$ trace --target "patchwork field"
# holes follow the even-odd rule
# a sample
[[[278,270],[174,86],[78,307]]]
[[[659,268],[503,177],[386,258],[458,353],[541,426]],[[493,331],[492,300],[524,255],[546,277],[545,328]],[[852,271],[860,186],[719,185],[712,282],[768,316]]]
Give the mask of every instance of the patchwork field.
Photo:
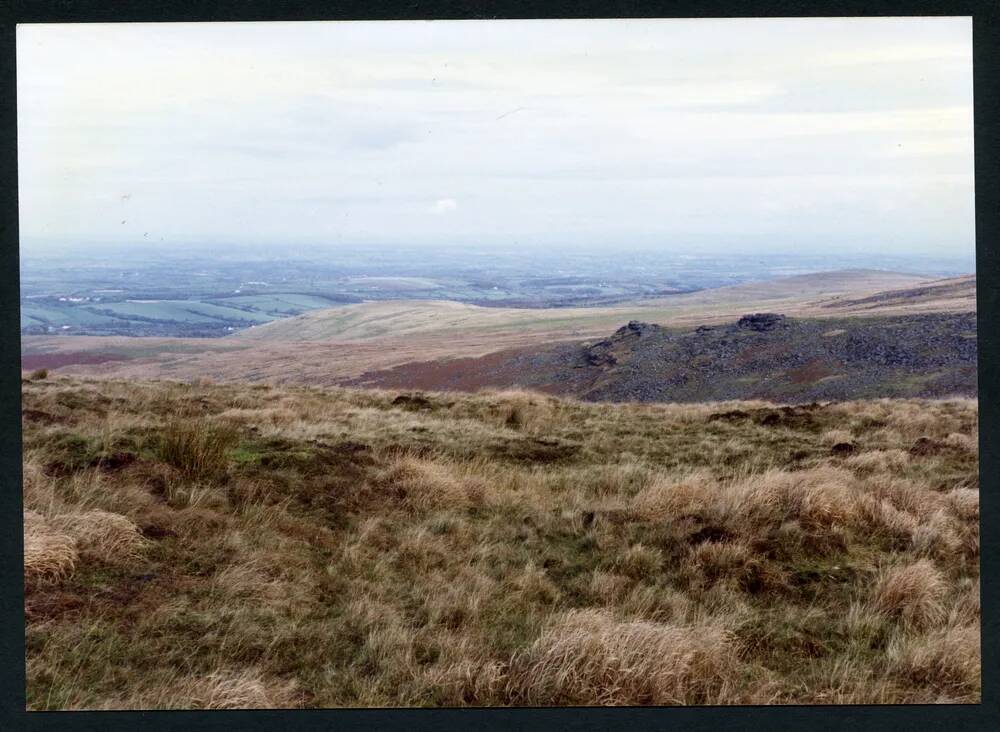
[[[221,336],[234,331],[279,319],[294,316],[309,310],[334,306],[337,302],[330,298],[294,293],[277,293],[194,299],[176,299],[150,298],[110,300],[106,295],[96,300],[89,296],[69,299],[52,297],[21,301],[20,326],[26,334],[55,332],[66,335],[84,334],[146,336],[181,334],[197,337]]]
[[[358,706],[976,702],[980,699],[978,421],[974,400],[882,400],[781,407],[758,402],[676,405],[593,405],[520,391],[470,395],[68,378],[40,373],[23,381],[28,706],[34,709],[297,707]]]

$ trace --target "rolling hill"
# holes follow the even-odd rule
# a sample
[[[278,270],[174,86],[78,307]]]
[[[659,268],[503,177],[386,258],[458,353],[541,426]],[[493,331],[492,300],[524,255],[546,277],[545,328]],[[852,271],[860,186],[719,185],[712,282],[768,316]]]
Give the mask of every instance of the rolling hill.
[[[705,290],[607,307],[587,308],[582,307],[538,309],[484,307],[447,301],[396,301],[371,302],[315,311],[233,334],[233,339],[297,341],[357,341],[442,335],[466,338],[484,337],[499,338],[509,342],[520,338],[589,336],[601,334],[626,321],[635,319],[659,323],[704,323],[726,319],[751,309],[768,309],[799,313],[822,309],[826,302],[840,302],[834,298],[865,298],[898,288],[912,288],[929,282],[925,277],[872,270],[841,270]]]
[[[545,349],[552,344],[603,338],[631,320],[675,327],[725,324],[748,312],[771,311],[795,317],[826,318],[879,315],[885,309],[905,313],[907,292],[917,291],[912,307],[928,312],[975,312],[974,277],[959,294],[936,286],[933,281],[904,274],[863,270],[852,270],[799,276],[684,294],[612,307],[536,309],[491,308],[439,301],[370,302],[320,310],[254,327],[220,339],[23,336],[21,365],[25,368],[56,368],[65,373],[112,375],[133,378],[199,379],[330,385],[352,382],[365,374],[416,364],[489,356],[513,349]],[[883,305],[876,299],[890,294],[892,299]]]
[[[868,310],[885,314],[899,312],[912,312],[924,310],[942,312],[961,312],[968,311],[970,303],[974,305],[976,298],[976,279],[974,275],[965,276],[932,281],[916,287],[889,290],[864,297],[839,297],[820,303],[820,307],[836,309],[843,311],[847,310],[858,313]]]
[[[349,383],[367,387],[473,391],[483,388],[527,388],[594,401],[633,402],[696,402],[738,399],[765,399],[778,402],[800,402],[886,397],[976,396],[977,390],[977,334],[975,314],[922,313],[917,315],[827,319],[803,319],[774,315],[748,316],[722,325],[674,328],[632,321],[604,340],[505,350],[482,357],[415,363],[368,373]]]

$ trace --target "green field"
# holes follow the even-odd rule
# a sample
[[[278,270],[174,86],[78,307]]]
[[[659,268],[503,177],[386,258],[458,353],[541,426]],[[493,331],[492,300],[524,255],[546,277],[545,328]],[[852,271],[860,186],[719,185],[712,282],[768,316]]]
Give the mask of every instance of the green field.
[[[336,304],[325,297],[296,293],[275,293],[242,295],[222,298],[190,299],[133,299],[118,301],[94,301],[70,302],[51,299],[22,302],[20,323],[22,329],[68,330],[78,333],[102,334],[120,332],[127,334],[158,334],[158,330],[177,324],[193,329],[206,329],[211,333],[195,333],[220,335],[229,331],[269,322],[276,319],[298,315],[307,311],[332,307]],[[142,333],[143,328],[150,329],[153,333]]]
[[[60,304],[56,305],[21,302],[20,325],[21,329],[33,326],[49,326],[60,327],[67,324],[72,327],[89,326],[98,326],[113,322],[114,318],[96,313],[81,307]]]
[[[208,301],[215,304],[247,309],[277,317],[297,315],[308,310],[329,308],[342,303],[335,303],[321,296],[293,293],[279,293],[275,294],[267,294],[238,296]]]
[[[271,317],[264,314],[207,303],[179,300],[172,301],[164,300],[152,302],[130,302],[114,303],[88,308],[98,312],[108,312],[121,319],[142,319],[183,322],[242,321],[256,324],[271,321]]]

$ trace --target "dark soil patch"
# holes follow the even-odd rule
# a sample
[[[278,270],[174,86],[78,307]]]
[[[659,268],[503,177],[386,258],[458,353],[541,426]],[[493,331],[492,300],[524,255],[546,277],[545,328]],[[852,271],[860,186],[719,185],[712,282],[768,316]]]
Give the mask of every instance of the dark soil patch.
[[[737,326],[742,329],[746,329],[758,332],[764,332],[776,329],[784,324],[787,318],[784,315],[773,313],[755,313],[742,316],[737,322]]]
[[[474,392],[486,388],[503,388],[515,386],[529,386],[540,391],[560,391],[551,387],[564,385],[565,378],[547,379],[544,375],[561,352],[558,345],[537,347],[506,349],[481,356],[453,358],[433,361],[414,361],[387,369],[366,372],[355,379],[343,381],[344,386],[356,386],[434,391],[459,391]],[[573,362],[577,360],[577,346],[573,346]],[[402,403],[395,406],[407,406]]]
[[[113,586],[103,586],[98,589],[89,591],[87,611],[98,616],[116,617],[125,627],[129,627],[160,607],[171,598],[181,594],[189,593],[201,583],[208,572],[192,576],[172,575],[143,572],[118,579]]]
[[[782,421],[781,416],[778,412],[768,412],[757,419],[758,424],[769,427],[781,425]]]
[[[319,462],[327,469],[335,469],[339,471],[356,471],[374,466],[375,461],[371,455],[371,445],[350,441],[346,441],[321,449],[318,454]]]
[[[728,541],[734,538],[733,534],[727,530],[721,527],[710,525],[700,529],[688,537],[688,542],[692,544],[698,544],[706,542],[723,542]]]
[[[724,412],[719,412],[710,414],[707,420],[708,422],[719,421],[738,421],[751,418],[749,413],[743,410],[731,410]]]
[[[161,500],[166,501],[169,487],[166,476],[159,474],[150,475],[147,485],[151,494]]]
[[[75,473],[76,467],[60,460],[47,462],[43,467],[43,472],[46,476],[54,478],[63,478]]]
[[[25,620],[31,622],[50,620],[68,613],[78,612],[87,603],[79,594],[58,589],[53,587],[52,589],[37,589],[26,595],[24,604]]]
[[[371,446],[367,444],[351,441],[345,441],[334,444],[331,444],[319,441],[312,441],[310,444],[332,453],[348,456],[357,455],[371,451]]]
[[[909,453],[914,456],[928,456],[950,451],[954,449],[951,445],[928,437],[919,437],[909,449]]]
[[[612,508],[600,511],[596,514],[612,525],[621,526],[626,525],[632,521],[633,517],[628,509]]]
[[[144,537],[156,540],[171,537],[176,537],[177,533],[170,528],[154,524],[146,524],[139,528]]]
[[[821,407],[817,404],[810,404],[802,406],[787,406],[776,409],[767,409],[755,410],[752,416],[756,423],[765,427],[786,427],[798,429],[815,427],[816,423],[812,413]]]
[[[429,399],[422,395],[418,394],[402,394],[394,398],[391,402],[393,406],[401,407],[410,411],[423,411],[433,409],[433,403]]]
[[[132,452],[119,451],[108,455],[100,456],[96,461],[96,466],[105,472],[114,472],[122,469],[127,466],[132,464],[137,460],[137,456]]]
[[[801,367],[787,371],[786,374],[792,384],[806,384],[816,382],[826,377],[835,375],[835,372],[819,359],[815,359],[810,361]]]
[[[45,425],[53,424],[66,421],[66,420],[44,411],[32,409],[27,409],[22,411],[22,419],[27,422]]]
[[[494,457],[521,462],[551,463],[572,458],[580,449],[580,445],[553,440],[534,438],[526,438],[518,440],[512,440],[491,446],[490,451]]]

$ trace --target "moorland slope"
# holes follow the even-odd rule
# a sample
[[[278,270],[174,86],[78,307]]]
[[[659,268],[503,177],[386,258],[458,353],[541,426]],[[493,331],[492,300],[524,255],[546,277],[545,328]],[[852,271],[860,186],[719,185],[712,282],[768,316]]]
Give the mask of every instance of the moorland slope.
[[[977,393],[977,325],[975,313],[924,313],[919,315],[800,319],[776,314],[748,315],[721,325],[674,329],[633,320],[603,340],[507,350],[481,357],[405,364],[392,369],[370,372],[350,383],[371,387],[474,391],[481,388],[523,387],[595,401],[695,402],[737,399],[765,399],[778,402],[800,402],[888,397],[974,397]]]
[[[706,405],[619,405],[582,403],[522,392],[474,395],[50,378],[23,383],[27,694],[30,709],[298,707],[356,706],[978,702],[980,698],[979,518],[977,413],[974,401],[883,400],[777,408],[759,402]]]
[[[235,333],[233,339],[296,341],[362,341],[392,338],[418,338],[433,334],[457,338],[472,336],[498,339],[505,344],[509,339],[533,335],[545,338],[555,335],[560,337],[598,335],[629,319],[659,323],[696,324],[709,323],[745,312],[748,307],[800,314],[816,312],[822,315],[822,308],[842,303],[841,311],[850,307],[850,301],[925,284],[928,278],[900,273],[871,270],[843,270],[779,278],[772,280],[704,290],[606,307],[582,307],[538,309],[485,307],[445,301],[404,301],[372,302],[320,310]]]

